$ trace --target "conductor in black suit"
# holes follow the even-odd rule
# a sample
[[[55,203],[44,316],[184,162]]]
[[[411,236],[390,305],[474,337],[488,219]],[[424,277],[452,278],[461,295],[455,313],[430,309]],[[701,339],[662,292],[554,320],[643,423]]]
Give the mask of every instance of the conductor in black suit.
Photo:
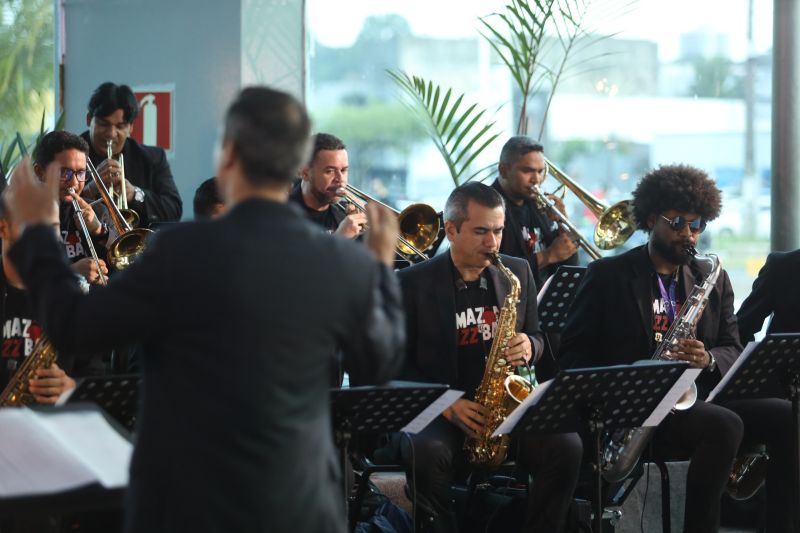
[[[46,186],[39,185],[26,169],[17,173],[9,192],[12,217],[27,227],[10,253],[32,295],[45,329],[58,349],[110,347],[121,342],[144,342],[142,407],[132,463],[126,515],[126,532],[214,532],[345,531],[345,523],[337,460],[332,441],[328,387],[333,346],[342,345],[347,369],[362,381],[381,382],[392,376],[401,364],[404,334],[399,288],[390,268],[397,228],[388,214],[372,210],[370,249],[380,258],[378,262],[368,248],[322,234],[287,202],[288,185],[307,156],[309,120],[301,104],[285,93],[257,87],[243,89],[227,111],[216,174],[230,210],[216,221],[180,225],[160,232],[137,262],[114,278],[108,287],[82,297],[50,228],[40,224],[53,204],[59,170],[48,168]]]
[[[772,319],[768,328],[768,333],[781,333],[800,332],[800,282],[797,278],[800,274],[800,249],[790,252],[778,252],[770,254],[753,284],[751,293],[742,304],[737,314],[740,337],[743,344],[753,340],[755,334],[761,330],[765,318],[772,314]]]
[[[473,400],[492,346],[498,317],[508,291],[508,281],[490,261],[489,254],[498,251],[504,228],[504,207],[502,197],[488,185],[472,182],[456,188],[448,199],[444,210],[445,230],[451,247],[448,252],[399,272],[407,321],[407,356],[403,374],[405,378],[418,381],[447,384],[466,393],[419,434],[394,438],[404,463],[412,468],[419,508],[416,513],[423,531],[451,531],[455,529],[450,507],[450,485],[456,473],[465,471],[466,463],[463,447],[466,436],[474,436],[486,426],[487,409]],[[535,475],[529,495],[524,531],[557,532],[563,528],[578,476],[583,447],[577,434],[564,434],[525,436],[518,443],[517,461]],[[514,335],[503,352],[510,365],[519,366],[538,358],[542,352],[542,341],[538,323],[536,288],[530,268],[525,260],[502,255],[502,262],[516,275],[521,284]]]

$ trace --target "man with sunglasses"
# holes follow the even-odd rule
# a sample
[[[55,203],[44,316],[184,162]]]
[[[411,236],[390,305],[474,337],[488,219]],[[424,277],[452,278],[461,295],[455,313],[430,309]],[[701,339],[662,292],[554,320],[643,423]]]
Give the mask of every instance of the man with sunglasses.
[[[90,283],[100,282],[97,265],[90,256],[89,248],[74,209],[73,200],[77,201],[96,249],[100,257],[104,257],[105,243],[109,229],[101,223],[92,206],[80,196],[84,188],[87,174],[86,162],[89,146],[82,138],[67,131],[52,131],[41,138],[33,154],[34,171],[41,180],[44,176],[44,171],[51,162],[57,162],[60,166],[59,199],[59,210],[61,238],[66,256],[73,265],[73,269]],[[99,265],[104,275],[108,273],[105,263],[101,258]],[[101,213],[105,212],[104,206],[98,205],[98,209]]]
[[[697,261],[689,251],[695,247],[707,222],[717,217],[720,211],[720,191],[704,171],[685,165],[658,167],[642,178],[633,194],[633,209],[639,228],[649,234],[648,243],[618,256],[605,258],[591,263],[571,309],[562,337],[561,358],[565,367],[592,367],[631,363],[651,357],[695,284],[701,282],[708,272],[707,262]],[[689,409],[671,414],[661,423],[653,439],[655,455],[670,459],[691,459],[687,480],[684,528],[685,533],[717,531],[719,525],[720,499],[743,434],[743,421],[734,411],[699,400]],[[672,357],[702,370],[697,382],[700,398],[704,398],[723,373],[727,371],[741,350],[733,307],[733,293],[727,273],[722,270],[697,328],[696,339],[683,339],[674,346]]]

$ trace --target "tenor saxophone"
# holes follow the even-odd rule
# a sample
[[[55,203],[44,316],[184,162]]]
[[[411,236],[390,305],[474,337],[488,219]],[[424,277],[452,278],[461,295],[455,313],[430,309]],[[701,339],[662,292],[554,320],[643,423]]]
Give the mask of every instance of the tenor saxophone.
[[[0,407],[17,407],[35,403],[35,399],[29,388],[29,380],[34,379],[38,369],[50,367],[56,360],[57,352],[44,333],[36,342],[31,353],[27,356],[11,378],[0,396]]]
[[[471,464],[482,466],[495,466],[501,464],[505,459],[510,439],[508,435],[492,437],[493,432],[503,422],[510,411],[528,396],[533,387],[527,380],[515,374],[512,366],[506,361],[503,352],[507,344],[516,334],[515,329],[517,314],[516,306],[519,301],[520,281],[501,261],[498,254],[494,253],[490,256],[492,261],[508,281],[510,288],[499,314],[496,331],[485,366],[483,377],[476,391],[474,401],[482,405],[489,411],[488,422],[482,434],[476,438],[470,437],[465,440],[464,448]]]

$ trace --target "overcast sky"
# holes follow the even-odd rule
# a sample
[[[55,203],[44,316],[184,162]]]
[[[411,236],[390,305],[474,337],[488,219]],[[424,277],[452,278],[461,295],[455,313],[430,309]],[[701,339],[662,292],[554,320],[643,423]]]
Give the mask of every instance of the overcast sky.
[[[649,39],[658,42],[660,59],[670,61],[679,55],[680,34],[700,29],[728,35],[731,58],[742,60],[747,54],[747,22],[748,0],[640,0],[624,11],[619,8],[626,0],[595,0],[592,5],[592,13],[601,19],[600,33],[619,32],[622,38]],[[476,17],[500,10],[506,2],[498,0],[347,0],[307,0],[307,15],[311,31],[321,43],[330,46],[349,46],[359,33],[365,17],[378,14],[397,13],[407,18],[414,34],[449,38],[477,36]],[[772,44],[772,0],[754,0],[754,44],[756,53],[764,53]]]

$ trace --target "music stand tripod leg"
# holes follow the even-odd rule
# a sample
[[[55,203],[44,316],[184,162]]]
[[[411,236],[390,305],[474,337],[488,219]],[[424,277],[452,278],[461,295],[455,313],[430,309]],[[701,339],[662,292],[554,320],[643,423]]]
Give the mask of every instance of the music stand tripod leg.
[[[603,411],[601,407],[597,406],[592,408],[589,420],[589,428],[595,439],[595,495],[594,499],[595,527],[595,531],[602,533],[602,523],[604,503],[602,497],[602,468],[603,446],[603,431],[604,427],[603,420]]]

